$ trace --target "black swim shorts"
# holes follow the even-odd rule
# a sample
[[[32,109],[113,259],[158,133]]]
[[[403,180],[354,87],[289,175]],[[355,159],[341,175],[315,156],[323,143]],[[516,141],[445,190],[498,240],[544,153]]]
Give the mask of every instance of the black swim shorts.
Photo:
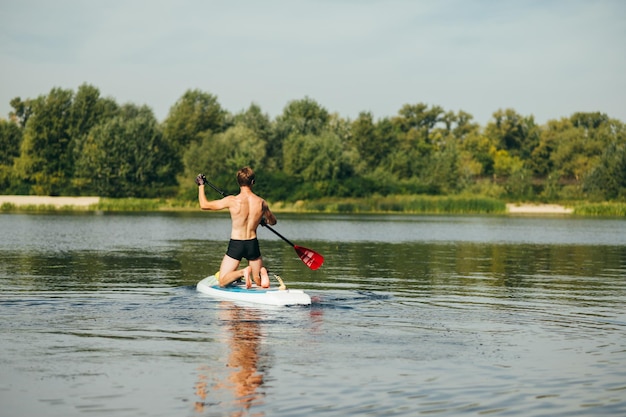
[[[230,257],[239,261],[243,258],[245,258],[250,261],[251,260],[255,260],[261,257],[258,239],[254,238],[249,240],[238,240],[232,239],[230,240],[226,254]]]

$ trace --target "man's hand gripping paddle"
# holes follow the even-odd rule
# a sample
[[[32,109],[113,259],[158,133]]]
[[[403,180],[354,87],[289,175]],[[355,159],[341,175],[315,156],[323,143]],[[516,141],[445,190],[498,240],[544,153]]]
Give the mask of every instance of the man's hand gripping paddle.
[[[310,249],[296,245],[271,227],[262,220],[261,225],[265,227],[275,234],[294,248],[299,257],[303,262],[308,267],[312,270],[316,270],[320,268],[324,261],[324,257],[320,254]],[[203,174],[199,174],[195,181],[199,185],[207,184],[223,197],[227,194],[208,181]]]

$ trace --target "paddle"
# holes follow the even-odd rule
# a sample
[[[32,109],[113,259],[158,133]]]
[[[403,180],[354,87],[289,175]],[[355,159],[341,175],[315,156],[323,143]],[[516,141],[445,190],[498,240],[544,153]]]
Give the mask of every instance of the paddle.
[[[265,227],[275,234],[294,248],[296,252],[300,258],[304,263],[308,267],[312,270],[316,270],[320,268],[324,261],[324,257],[320,254],[310,249],[296,245],[289,240],[278,232],[268,225],[262,219],[261,224],[264,228]],[[213,184],[204,178],[202,180],[217,192],[224,197],[226,196],[226,193],[218,188]]]

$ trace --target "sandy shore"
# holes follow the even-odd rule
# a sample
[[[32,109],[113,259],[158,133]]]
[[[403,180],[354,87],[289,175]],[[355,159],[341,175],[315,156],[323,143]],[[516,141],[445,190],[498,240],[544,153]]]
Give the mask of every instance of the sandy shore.
[[[554,204],[506,204],[507,212],[513,214],[570,214],[574,211],[572,208],[568,208],[560,205]]]
[[[100,199],[99,197],[62,197],[42,196],[0,195],[0,205],[7,203],[13,204],[17,207],[22,206],[42,206],[40,205],[52,206],[59,208],[68,206],[81,207],[87,207],[93,204],[99,203]]]

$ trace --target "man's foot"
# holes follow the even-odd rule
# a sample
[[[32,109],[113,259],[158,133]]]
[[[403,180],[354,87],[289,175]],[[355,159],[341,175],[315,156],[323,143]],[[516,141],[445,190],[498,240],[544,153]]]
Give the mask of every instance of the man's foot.
[[[249,266],[248,266],[243,270],[246,287],[247,289],[251,288],[252,284],[252,283],[250,275],[251,271],[251,267]]]
[[[260,273],[261,275],[261,287],[264,288],[269,288],[270,286],[270,280],[266,268],[262,268]]]

